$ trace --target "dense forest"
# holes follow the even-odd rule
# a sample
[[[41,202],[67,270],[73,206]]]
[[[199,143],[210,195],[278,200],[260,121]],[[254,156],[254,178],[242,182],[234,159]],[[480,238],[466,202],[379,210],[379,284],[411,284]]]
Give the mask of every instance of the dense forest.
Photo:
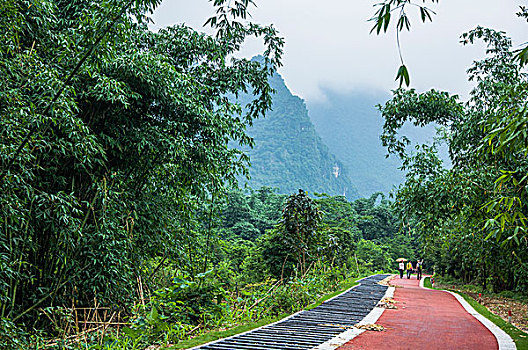
[[[512,290],[528,292],[526,278],[528,258],[526,227],[528,179],[527,157],[528,153],[527,127],[528,117],[528,75],[525,70],[528,59],[528,46],[513,49],[511,39],[504,32],[479,26],[461,35],[461,43],[468,46],[480,40],[486,47],[485,58],[475,61],[468,70],[468,80],[476,83],[467,102],[460,101],[458,96],[444,91],[431,90],[423,93],[400,87],[409,83],[410,77],[403,60],[398,73],[400,88],[393,91],[393,97],[379,108],[385,121],[381,139],[390,154],[397,155],[402,161],[402,169],[406,171],[406,181],[395,191],[393,207],[402,223],[420,240],[423,251],[440,274],[453,276],[495,291]],[[432,144],[416,145],[411,152],[408,148],[410,139],[400,131],[405,122],[420,126],[432,124],[441,126],[437,141]],[[391,1],[382,2],[374,19],[377,32],[387,28],[391,18],[384,15],[393,6]],[[447,144],[452,167],[446,167],[437,152],[440,144]],[[397,25],[402,31],[407,19],[404,6]],[[528,20],[528,9],[521,7],[517,17]],[[422,8],[422,21],[428,17]]]
[[[477,83],[469,102],[463,104],[457,96],[434,90],[423,93],[403,88],[395,90],[392,98],[378,108],[385,121],[380,139],[391,155],[399,157],[407,177],[390,198],[380,192],[358,199],[345,167],[323,145],[307,115],[303,101],[291,95],[278,74],[285,41],[273,26],[263,26],[247,21],[251,0],[211,0],[216,12],[207,22],[211,36],[179,24],[155,32],[148,30],[149,16],[161,0],[6,0],[0,3],[0,195],[0,349],[144,349],[153,344],[174,344],[215,329],[226,329],[258,321],[268,321],[303,308],[326,295],[351,285],[355,278],[379,271],[393,271],[396,257],[425,258],[427,270],[481,285],[486,290],[528,292],[526,235],[528,83],[525,66],[528,56],[526,48],[515,50],[505,33],[479,27],[461,37],[465,45],[481,39],[487,46],[486,57],[469,68],[469,79]],[[282,178],[305,172],[310,189],[288,180],[280,191],[255,176],[249,187],[242,186],[254,167],[264,166],[244,152],[252,147],[259,154],[287,158],[293,163],[284,169],[273,168],[270,158],[263,158]],[[442,166],[437,143],[417,145],[412,151],[400,129],[407,121],[421,127],[432,123],[442,127],[439,141],[448,145],[452,167]],[[293,139],[277,154],[256,143],[260,119],[266,116]],[[242,44],[249,37],[261,39],[265,47],[260,61],[237,58]],[[387,0],[375,18],[378,32],[389,23],[392,0]],[[409,82],[408,69],[399,69],[400,82]],[[342,170],[339,177],[332,175],[336,163]],[[528,11],[522,7],[518,15],[528,19]],[[316,193],[329,187],[329,194]]]
[[[229,7],[225,1],[215,1],[218,13],[207,22],[217,33],[211,37],[179,24],[154,33],[147,29],[148,15],[159,1],[41,1],[10,0],[0,4],[3,41],[0,53],[1,138],[0,297],[1,326],[0,348],[77,347],[100,346],[130,349],[129,343],[175,342],[207,329],[276,315],[303,307],[351,276],[386,268],[400,251],[388,248],[399,228],[386,200],[376,202],[377,196],[352,203],[341,197],[309,197],[302,189],[287,198],[266,187],[246,193],[237,190],[237,179],[247,173],[248,155],[230,145],[254,145],[245,128],[272,108],[272,91],[268,81],[280,65],[283,41],[274,28],[238,22],[246,16],[247,1],[237,2],[238,8]],[[264,63],[231,57],[247,36],[262,37],[266,47]],[[111,324],[115,317],[129,325],[119,332],[89,325]],[[243,106],[227,97],[249,94],[254,97]]]

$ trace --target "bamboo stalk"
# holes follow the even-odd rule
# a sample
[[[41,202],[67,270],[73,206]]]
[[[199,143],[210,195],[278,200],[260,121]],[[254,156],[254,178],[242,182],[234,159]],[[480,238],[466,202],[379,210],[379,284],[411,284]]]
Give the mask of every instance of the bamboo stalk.
[[[99,326],[85,331],[84,331],[79,334],[77,334],[66,337],[59,339],[52,340],[53,343],[51,343],[45,344],[48,346],[54,346],[58,345],[60,340],[65,340],[76,339],[81,337],[87,334],[98,330],[104,326],[102,325]]]
[[[143,288],[141,277],[139,274],[137,277],[138,284],[138,288],[140,300],[142,305],[145,306],[145,304]]]
[[[103,325],[107,324],[110,325],[131,325],[131,323],[127,322],[121,322],[117,321],[113,322],[95,321],[87,321],[86,324],[92,325],[96,324]]]
[[[279,285],[280,285],[281,280],[278,280],[268,291],[265,295],[265,296],[258,300],[250,307],[249,307],[248,311],[250,310],[257,305],[262,301],[266,299],[271,295],[270,292]]]
[[[117,328],[117,338],[119,338],[120,330],[121,315],[121,311],[118,311],[118,316],[117,323],[118,321]]]
[[[72,300],[72,307],[74,308],[75,318],[75,323],[76,331],[78,334],[80,330],[79,327],[78,310],[79,309],[75,308],[74,300]]]
[[[112,321],[116,313],[115,311],[110,318],[109,322],[107,323],[103,326],[103,330],[101,336],[101,345],[103,340],[107,329]],[[106,314],[106,311],[105,312]]]

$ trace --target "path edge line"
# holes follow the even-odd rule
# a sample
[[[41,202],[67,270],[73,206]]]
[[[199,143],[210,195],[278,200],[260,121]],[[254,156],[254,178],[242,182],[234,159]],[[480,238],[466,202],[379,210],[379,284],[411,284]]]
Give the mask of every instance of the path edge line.
[[[318,347],[311,348],[311,350],[334,350],[343,345],[347,343],[365,331],[364,329],[359,329],[354,327],[349,329],[324,343],[317,346]],[[375,306],[370,313],[361,320],[358,324],[362,325],[367,324],[374,324],[381,316],[385,310],[385,308]],[[391,287],[389,286],[386,291],[384,296],[381,298],[392,298],[394,295],[395,287]]]
[[[497,340],[499,346],[499,350],[513,350],[517,349],[515,344],[512,338],[505,332],[491,321],[479,313],[460,295],[456,293],[449,291],[445,291],[453,295],[469,314],[470,314],[479,321],[494,335]]]
[[[487,318],[478,312],[460,295],[454,292],[446,290],[439,290],[445,292],[446,292],[454,296],[464,309],[471,315],[487,328],[495,337],[498,343],[499,350],[516,350],[517,348],[512,338],[504,331]],[[426,289],[430,289],[424,287],[424,281],[426,277],[422,277],[420,281],[420,287]]]

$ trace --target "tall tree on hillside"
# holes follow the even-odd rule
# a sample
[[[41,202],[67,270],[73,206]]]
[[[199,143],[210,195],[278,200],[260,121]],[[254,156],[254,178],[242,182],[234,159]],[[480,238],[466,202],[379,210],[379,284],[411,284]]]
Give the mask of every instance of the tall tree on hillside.
[[[304,191],[300,189],[298,193],[289,196],[282,214],[282,218],[277,228],[281,234],[281,239],[287,247],[291,249],[297,260],[297,266],[301,276],[306,272],[307,266],[308,256],[314,252],[314,244],[317,242],[318,228],[322,221],[322,214],[315,202]]]

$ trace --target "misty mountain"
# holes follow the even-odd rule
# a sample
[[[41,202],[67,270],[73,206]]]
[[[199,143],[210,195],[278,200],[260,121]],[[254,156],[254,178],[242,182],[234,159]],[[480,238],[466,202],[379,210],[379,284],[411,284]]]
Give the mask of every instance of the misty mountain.
[[[250,179],[247,184],[254,189],[263,186],[277,187],[281,193],[292,193],[301,188],[311,193],[316,192],[332,195],[345,195],[350,199],[358,198],[358,192],[352,183],[347,168],[339,158],[334,155],[324,143],[318,134],[308,115],[308,111],[303,100],[290,92],[279,74],[274,74],[270,79],[270,84],[276,91],[273,97],[273,109],[267,113],[266,117],[254,121],[253,126],[248,128],[247,133],[255,139],[255,145],[253,149],[245,149],[251,158]],[[242,104],[248,97],[246,96],[239,99]]]
[[[404,173],[398,169],[402,164],[396,156],[385,157],[387,151],[382,145],[379,137],[382,131],[384,121],[375,105],[384,103],[391,97],[387,94],[380,92],[358,92],[342,93],[327,89],[323,91],[327,98],[323,101],[307,101],[311,119],[317,131],[332,153],[336,155],[352,173],[350,178],[362,197],[366,197],[377,191],[387,193],[396,185],[404,182]],[[409,137],[413,142],[423,143],[433,139],[435,132],[434,126],[420,128],[409,125],[405,125],[402,129],[402,133]]]

